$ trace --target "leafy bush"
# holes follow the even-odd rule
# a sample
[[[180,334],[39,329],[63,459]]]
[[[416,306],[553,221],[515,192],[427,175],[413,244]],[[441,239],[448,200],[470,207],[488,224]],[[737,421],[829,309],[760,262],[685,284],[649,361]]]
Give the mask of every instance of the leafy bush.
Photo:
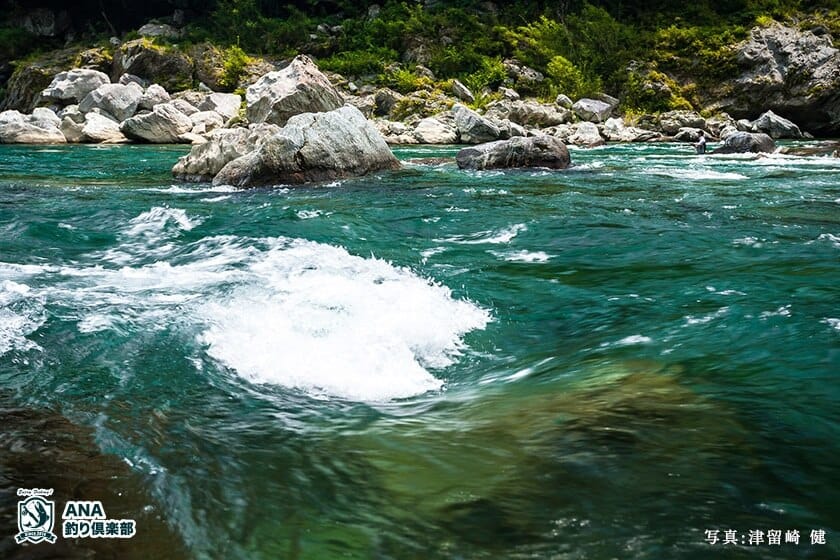
[[[231,90],[237,86],[245,71],[246,66],[253,60],[239,47],[234,45],[224,50],[223,53],[224,58],[222,75],[219,82],[224,87]]]
[[[464,83],[477,96],[486,88],[496,88],[503,84],[507,78],[507,74],[504,66],[500,58],[482,58],[480,69],[470,74],[464,78]]]
[[[589,93],[586,86],[586,82],[583,75],[579,69],[572,64],[569,60],[559,55],[552,58],[547,66],[546,73],[552,87],[556,90],[555,95],[561,93],[565,94],[574,99],[579,98]]]
[[[379,74],[383,72],[385,65],[397,59],[397,53],[391,49],[379,48],[380,49],[346,51],[335,54],[319,61],[319,67],[348,76],[359,76],[371,74]]]
[[[414,71],[404,68],[394,68],[379,77],[379,81],[381,84],[391,88],[401,93],[408,93],[423,89],[431,89],[434,85],[434,81],[428,77],[417,75]]]

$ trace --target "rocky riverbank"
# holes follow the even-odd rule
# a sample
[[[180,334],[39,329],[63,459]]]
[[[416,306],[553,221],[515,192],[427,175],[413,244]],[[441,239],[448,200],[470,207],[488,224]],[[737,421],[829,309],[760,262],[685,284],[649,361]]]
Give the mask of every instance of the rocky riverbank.
[[[183,180],[215,180],[244,186],[278,181],[295,183],[339,178],[399,166],[384,144],[482,144],[518,138],[550,137],[565,146],[594,147],[610,142],[696,142],[702,133],[712,141],[723,141],[722,151],[769,151],[775,148],[772,140],[813,138],[810,132],[774,111],[797,114],[816,132],[832,131],[840,118],[837,89],[831,85],[840,79],[840,55],[823,37],[778,26],[755,30],[740,48],[746,72],[728,89],[730,96],[714,105],[743,115],[745,106],[763,111],[754,119],[736,119],[726,112],[675,110],[654,114],[624,113],[622,100],[603,93],[574,100],[561,93],[550,103],[522,96],[513,87],[501,86],[494,92],[474,92],[458,80],[451,80],[447,92],[426,85],[408,94],[366,83],[360,86],[342,75],[322,72],[311,58],[302,54],[286,63],[258,66],[263,73],[249,73],[243,94],[215,91],[202,81],[197,89],[168,90],[174,81],[151,82],[149,78],[162,78],[161,68],[177,69],[179,54],[151,48],[141,41],[123,44],[108,73],[87,66],[58,72],[37,95],[16,82],[6,100],[32,100],[29,114],[13,108],[0,113],[0,143],[192,143],[195,148],[174,167],[173,174]],[[524,166],[548,159],[568,164],[568,154],[558,158],[555,148],[543,141],[500,144],[474,153],[466,167]],[[537,72],[509,60],[510,86],[541,78]],[[763,101],[747,95],[751,81],[760,80],[769,96]],[[793,73],[811,89],[787,87]],[[498,146],[514,146],[515,156]],[[788,100],[782,91],[794,92]]]

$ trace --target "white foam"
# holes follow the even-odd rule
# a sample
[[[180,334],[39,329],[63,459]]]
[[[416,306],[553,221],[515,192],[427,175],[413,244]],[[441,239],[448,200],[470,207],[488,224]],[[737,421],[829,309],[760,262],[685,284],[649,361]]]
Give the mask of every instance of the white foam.
[[[120,264],[128,264],[136,259],[147,259],[151,257],[162,259],[176,247],[171,241],[183,232],[191,230],[204,221],[199,217],[191,217],[182,209],[165,206],[156,206],[130,220],[127,226],[119,235],[121,243],[119,247],[106,251],[98,256],[103,260]]]
[[[191,188],[178,185],[174,185],[167,188],[147,188],[142,190],[146,192],[154,192],[172,194],[189,194],[212,193],[229,193],[238,191],[235,187],[229,185],[209,186]]]
[[[520,232],[527,231],[527,224],[514,224],[514,225],[494,231],[488,231],[482,232],[469,236],[456,236],[443,239],[436,239],[437,242],[449,242],[463,244],[501,244],[508,243],[517,236]],[[475,238],[476,235],[480,237]]]
[[[651,338],[640,334],[634,334],[621,339],[611,344],[609,343],[602,343],[601,346],[603,347],[612,345],[617,346],[626,346],[646,344],[653,342]]]
[[[9,280],[0,282],[0,356],[12,351],[41,350],[40,346],[26,337],[39,328],[46,321],[46,315],[43,305],[43,298],[33,294],[30,286]]]
[[[491,318],[487,311],[468,301],[456,299],[448,288],[379,259],[354,256],[342,248],[308,241],[279,238],[259,239],[219,236],[180,246],[177,262],[162,261],[140,265],[45,268],[0,265],[0,271],[6,278],[51,274],[49,284],[37,289],[9,280],[0,286],[0,351],[34,347],[24,337],[43,323],[43,305],[35,306],[40,313],[20,313],[18,299],[55,301],[64,308],[62,319],[75,321],[81,333],[111,331],[122,335],[166,329],[183,329],[196,336],[209,357],[249,381],[296,388],[321,396],[334,396],[363,401],[379,401],[412,396],[440,388],[444,382],[432,372],[453,364],[464,349],[463,335],[484,327]],[[148,223],[167,224],[180,230],[195,221],[180,212],[149,211],[128,228],[139,228],[138,235],[144,236]],[[136,239],[125,235],[120,251]]]
[[[315,218],[319,216],[323,215],[323,211],[319,210],[301,210],[296,212],[296,216],[302,220]]]
[[[552,257],[545,252],[539,251],[533,252],[525,250],[521,250],[519,251],[510,251],[506,252],[494,251],[490,251],[490,253],[497,257],[510,262],[541,263],[547,262]]]
[[[680,179],[699,181],[704,180],[717,180],[732,181],[749,179],[746,175],[733,172],[723,172],[706,169],[694,169],[690,168],[684,169],[662,168],[651,168],[644,171],[645,174],[649,174],[670,177]]]
[[[838,331],[840,331],[840,318],[825,318],[822,322],[828,325],[834,329]]]
[[[209,355],[252,382],[277,384],[363,401],[378,401],[412,396],[440,388],[443,382],[427,370],[451,365],[463,349],[462,336],[471,330],[483,328],[490,319],[488,312],[469,302],[454,299],[449,289],[379,259],[354,257],[343,249],[306,241],[293,241],[285,247],[272,249],[252,269],[258,280],[240,288],[223,301],[217,301],[201,307],[200,314],[209,325],[200,338]]]

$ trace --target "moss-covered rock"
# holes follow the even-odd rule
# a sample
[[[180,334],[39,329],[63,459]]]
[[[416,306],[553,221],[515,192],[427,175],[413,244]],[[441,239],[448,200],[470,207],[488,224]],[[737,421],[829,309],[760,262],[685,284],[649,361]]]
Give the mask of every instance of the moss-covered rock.
[[[126,42],[120,46],[114,55],[111,75],[113,80],[125,73],[130,73],[162,86],[169,91],[177,91],[191,88],[194,82],[195,63],[189,55],[173,47],[158,45],[146,38],[142,38]]]
[[[39,103],[40,92],[50,84],[56,74],[77,67],[98,70],[107,72],[111,61],[91,56],[82,57],[78,48],[69,48],[55,51],[32,58],[18,62],[15,71],[7,84],[5,97],[0,105],[0,109],[14,109],[24,112],[31,112]],[[88,50],[81,53],[89,53]]]

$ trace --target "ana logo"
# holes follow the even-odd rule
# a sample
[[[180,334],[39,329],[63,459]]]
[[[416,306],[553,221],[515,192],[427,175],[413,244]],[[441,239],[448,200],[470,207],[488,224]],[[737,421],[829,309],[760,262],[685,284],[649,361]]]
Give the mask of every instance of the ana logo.
[[[18,502],[18,528],[20,532],[16,535],[15,539],[18,544],[29,542],[35,544],[45,541],[53,544],[57,537],[52,531],[54,526],[55,516],[55,506],[54,501],[48,500],[42,496],[52,496],[52,490],[36,489],[27,490],[19,489],[18,496],[28,496],[27,498]]]

